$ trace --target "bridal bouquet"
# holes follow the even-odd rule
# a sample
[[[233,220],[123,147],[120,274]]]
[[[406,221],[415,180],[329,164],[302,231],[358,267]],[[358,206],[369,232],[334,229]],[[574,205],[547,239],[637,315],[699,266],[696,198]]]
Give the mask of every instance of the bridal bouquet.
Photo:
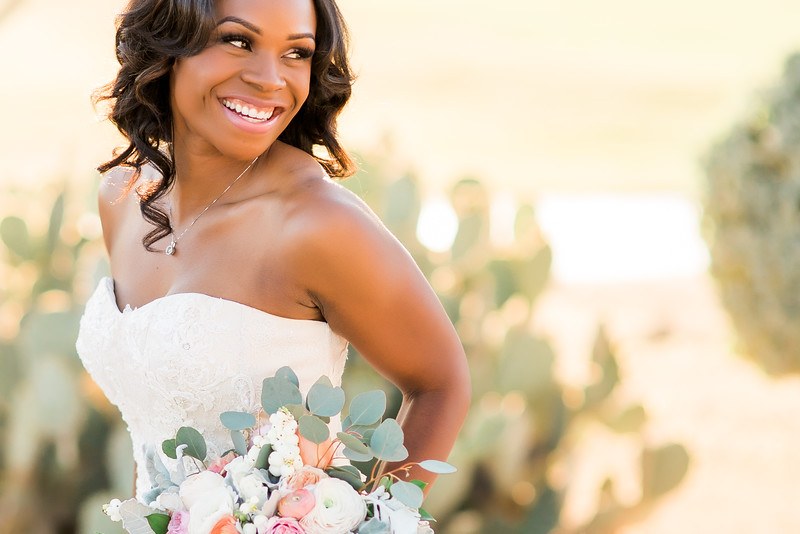
[[[405,464],[378,477],[379,466],[385,462],[401,462],[408,456],[400,426],[393,418],[383,418],[386,407],[386,395],[380,390],[363,393],[352,399],[347,416],[342,421],[342,430],[332,438],[327,423],[345,407],[345,392],[323,376],[310,389],[306,399],[302,398],[297,377],[289,367],[283,367],[274,376],[263,381],[261,403],[268,422],[244,412],[224,412],[219,419],[231,432],[232,450],[206,465],[207,445],[201,434],[191,427],[180,427],[175,438],[162,442],[163,453],[177,461],[177,468],[169,472],[154,450],[147,451],[147,467],[153,487],[144,495],[145,504],[132,498],[121,503],[117,498],[104,506],[104,512],[133,534],[432,534],[428,521],[433,519],[421,508],[424,484],[418,481],[406,481],[398,475],[417,465],[438,475],[456,471],[448,463],[432,460]],[[347,461],[361,462],[376,461],[368,476]]]

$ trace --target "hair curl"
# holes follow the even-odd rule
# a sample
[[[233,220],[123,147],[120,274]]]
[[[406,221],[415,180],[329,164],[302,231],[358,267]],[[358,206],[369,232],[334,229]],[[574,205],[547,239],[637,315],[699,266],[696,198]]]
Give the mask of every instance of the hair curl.
[[[216,25],[214,0],[132,0],[119,18],[116,39],[116,56],[120,66],[117,77],[95,95],[95,102],[110,101],[111,107],[108,117],[129,142],[128,146],[115,152],[113,158],[98,167],[98,171],[104,173],[119,165],[135,168],[135,172],[129,183],[130,188],[138,180],[143,166],[149,163],[155,166],[162,176],[161,180],[136,188],[143,217],[156,227],[143,237],[142,242],[147,251],[153,251],[152,244],[172,232],[169,215],[154,204],[168,191],[175,179],[174,163],[171,152],[172,136],[172,121],[169,72],[176,60],[197,54],[206,47]],[[347,177],[355,172],[355,164],[338,141],[337,118],[349,99],[354,78],[349,65],[347,27],[335,0],[313,0],[316,16],[316,46],[311,62],[310,86],[307,100],[278,139],[311,154],[332,177]],[[315,146],[324,148],[328,157],[313,152]]]

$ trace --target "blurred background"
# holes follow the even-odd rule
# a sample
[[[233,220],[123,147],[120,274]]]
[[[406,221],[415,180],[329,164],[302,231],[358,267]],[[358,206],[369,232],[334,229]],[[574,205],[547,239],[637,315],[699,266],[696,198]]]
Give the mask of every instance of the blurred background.
[[[364,197],[413,254],[442,300],[466,347],[473,375],[474,399],[470,416],[451,458],[460,473],[439,479],[426,504],[442,534],[547,533],[797,532],[800,527],[800,316],[800,60],[789,56],[800,47],[800,4],[787,0],[607,1],[339,0],[352,31],[353,61],[359,76],[352,102],[340,122],[342,135],[362,166],[345,184]],[[0,0],[0,238],[0,533],[119,533],[98,511],[111,497],[128,495],[132,484],[131,446],[118,415],[81,368],[73,347],[82,306],[106,267],[95,205],[98,176],[93,170],[121,140],[92,110],[89,93],[115,75],[113,48],[114,20],[124,1]],[[353,354],[345,379],[351,394],[383,383]]]

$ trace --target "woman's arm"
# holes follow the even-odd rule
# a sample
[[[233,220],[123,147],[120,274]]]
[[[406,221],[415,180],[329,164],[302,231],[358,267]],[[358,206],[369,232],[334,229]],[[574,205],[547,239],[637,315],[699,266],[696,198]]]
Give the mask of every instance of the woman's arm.
[[[328,198],[312,212],[296,219],[300,224],[291,233],[299,237],[292,248],[292,265],[333,330],[345,337],[374,368],[398,387],[403,395],[403,404],[398,418],[403,428],[410,461],[430,459],[446,460],[466,415],[470,397],[470,384],[465,355],[451,323],[436,296],[408,252],[361,202],[344,189],[332,199]],[[431,483],[436,476],[418,467],[412,471],[412,477]]]

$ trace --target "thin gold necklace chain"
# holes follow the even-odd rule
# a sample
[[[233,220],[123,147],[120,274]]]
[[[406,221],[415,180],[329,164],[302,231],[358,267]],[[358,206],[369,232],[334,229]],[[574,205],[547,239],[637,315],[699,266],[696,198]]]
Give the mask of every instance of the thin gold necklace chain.
[[[194,225],[200,217],[204,214],[223,196],[229,191],[232,187],[254,164],[260,156],[257,156],[218,196],[207,205],[177,237],[176,237],[173,229],[170,233],[172,239],[165,251],[166,255],[171,256],[175,254],[178,242]],[[168,209],[170,221],[172,220],[171,202]]]

